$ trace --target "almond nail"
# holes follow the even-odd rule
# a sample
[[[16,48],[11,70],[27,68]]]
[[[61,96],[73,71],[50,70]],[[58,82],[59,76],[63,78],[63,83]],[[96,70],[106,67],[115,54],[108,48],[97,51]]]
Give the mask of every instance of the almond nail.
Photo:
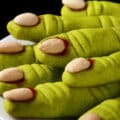
[[[64,40],[63,40],[59,38],[51,38],[53,39],[49,39],[39,45],[38,48],[43,52],[49,54],[59,54],[63,52],[64,50],[65,52],[66,46]]]
[[[12,101],[27,101],[32,99],[35,97],[35,93],[30,89],[28,88],[17,88],[19,89],[15,89],[8,91],[4,92],[3,95],[4,98]]]
[[[26,13],[23,13],[15,17],[13,21],[17,24],[23,26],[33,26],[39,24],[40,20],[40,19],[36,14],[32,13],[28,13],[30,12]]]
[[[22,52],[24,49],[26,47],[21,44],[17,42],[7,41],[0,41],[0,53],[15,53]]]
[[[68,7],[74,10],[81,10],[85,8],[86,7],[86,3],[85,0],[62,0],[62,3]]]
[[[4,69],[4,70],[0,72],[0,82],[12,82],[10,83],[15,82],[21,80],[24,78],[24,75],[22,71],[16,68],[6,68],[8,69]]]
[[[84,58],[77,58],[73,60],[66,65],[65,70],[66,71],[72,73],[74,73],[82,71],[89,68],[91,66],[91,62],[88,60]]]
[[[92,113],[88,113],[84,115],[77,120],[101,120],[100,116],[96,115],[98,114]]]

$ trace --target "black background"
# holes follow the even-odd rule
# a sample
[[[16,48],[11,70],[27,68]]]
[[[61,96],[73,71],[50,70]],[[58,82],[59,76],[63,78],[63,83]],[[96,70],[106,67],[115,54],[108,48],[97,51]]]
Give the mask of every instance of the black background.
[[[62,6],[61,0],[15,0],[17,1],[13,0],[14,1],[10,0],[2,0],[0,3],[0,39],[4,37],[9,34],[8,33],[6,27],[7,23],[17,15],[24,12],[32,12],[38,14],[38,15],[48,13],[59,15],[60,14],[60,10]]]
[[[24,12],[32,12],[38,14],[38,15],[48,13],[55,14],[59,15],[60,14],[60,10],[62,6],[61,0],[1,0],[0,3],[0,39],[4,37],[9,34],[8,33],[6,27],[7,23],[17,15]],[[120,2],[120,0],[110,0],[116,2]]]

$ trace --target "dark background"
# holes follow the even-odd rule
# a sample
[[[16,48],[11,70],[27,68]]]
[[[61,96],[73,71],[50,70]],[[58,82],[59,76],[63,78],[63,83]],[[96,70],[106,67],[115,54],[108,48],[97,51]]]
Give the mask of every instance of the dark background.
[[[60,10],[62,6],[61,0],[2,0],[0,3],[0,39],[4,37],[9,34],[8,33],[6,27],[7,23],[17,15],[24,12],[32,12],[38,14],[38,15],[48,13],[59,15],[60,14]]]
[[[8,33],[6,29],[6,26],[9,20],[10,21],[12,19],[17,15],[24,12],[32,12],[38,14],[38,15],[48,13],[59,15],[60,14],[60,10],[62,6],[61,0],[1,0],[0,3],[0,39],[6,36],[7,34],[8,36]],[[120,0],[110,0],[116,2],[120,2]]]

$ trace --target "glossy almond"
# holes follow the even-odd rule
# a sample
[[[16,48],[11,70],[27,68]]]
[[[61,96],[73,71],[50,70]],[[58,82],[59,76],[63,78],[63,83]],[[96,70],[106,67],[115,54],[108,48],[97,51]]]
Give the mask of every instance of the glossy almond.
[[[90,61],[86,60],[88,59],[82,58],[77,58],[73,60],[66,65],[65,70],[66,71],[72,73],[74,73],[82,71],[89,68],[91,65]]]
[[[17,24],[23,26],[33,26],[39,24],[40,20],[40,19],[36,14],[32,13],[28,13],[30,12],[26,13],[23,13],[15,17],[13,21]]]
[[[0,41],[0,53],[16,53],[20,52],[24,50],[25,46],[24,46],[21,44],[17,42],[7,41]]]
[[[88,113],[84,115],[77,120],[101,120],[100,116],[96,115],[98,114],[92,113]]]
[[[32,100],[30,99],[34,98],[34,94],[31,89],[27,88],[17,88],[19,89],[15,89],[8,91],[4,92],[3,95],[4,98],[12,101],[23,101]]]
[[[86,3],[85,0],[62,0],[62,3],[68,7],[74,10],[80,10],[85,8],[86,7]]]
[[[6,68],[8,69],[4,69],[4,70],[0,72],[0,82],[15,82],[23,79],[24,77],[24,75],[22,71],[16,68]]]
[[[51,38],[53,39],[49,39],[40,44],[38,47],[42,52],[49,54],[59,54],[63,52],[66,48],[64,41],[64,40],[57,38]]]

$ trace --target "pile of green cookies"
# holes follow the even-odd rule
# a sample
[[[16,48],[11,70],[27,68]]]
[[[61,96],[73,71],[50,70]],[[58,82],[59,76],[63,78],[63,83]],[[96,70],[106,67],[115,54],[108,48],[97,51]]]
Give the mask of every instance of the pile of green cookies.
[[[4,98],[4,105],[6,112],[15,117],[20,118],[53,118],[76,117],[80,120],[120,120],[120,47],[120,4],[118,3],[107,1],[89,1],[85,2],[84,0],[62,0],[63,6],[61,10],[61,16],[47,14],[38,16],[33,13],[24,13],[17,16],[7,24],[7,29],[10,34],[16,38],[23,39],[36,42],[36,44],[32,46],[25,46],[17,42],[10,42],[0,41],[0,93]]]

